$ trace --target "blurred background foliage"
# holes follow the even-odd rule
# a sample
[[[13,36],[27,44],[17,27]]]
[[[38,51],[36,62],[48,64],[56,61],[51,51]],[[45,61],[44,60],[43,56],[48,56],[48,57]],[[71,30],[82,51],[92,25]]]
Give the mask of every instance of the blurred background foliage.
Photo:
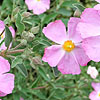
[[[7,97],[2,97],[2,100],[20,100],[20,97],[22,97],[26,100],[89,100],[88,97],[89,94],[92,90],[91,83],[92,81],[99,82],[100,77],[98,77],[95,80],[91,79],[89,75],[87,75],[87,66],[83,67],[81,67],[82,73],[79,75],[63,75],[59,72],[58,72],[57,68],[52,68],[46,63],[42,62],[41,58],[42,58],[44,52],[44,48],[54,44],[54,43],[49,40],[43,35],[42,31],[43,27],[47,25],[49,22],[54,21],[58,19],[61,19],[64,23],[66,26],[66,30],[67,28],[67,23],[70,17],[79,17],[81,13],[85,8],[86,7],[92,7],[96,4],[98,4],[93,0],[51,0],[51,9],[46,12],[45,13],[38,16],[33,14],[32,11],[28,10],[24,0],[0,0],[0,20],[3,20],[7,26],[11,26],[12,25],[16,31],[16,36],[13,40],[13,45],[11,49],[14,50],[20,49],[24,49],[24,52],[10,55],[8,59],[11,64],[11,72],[15,74],[15,89],[14,89],[12,94],[5,96]],[[95,66],[100,72],[100,63],[95,63],[92,61],[87,64],[93,66]]]

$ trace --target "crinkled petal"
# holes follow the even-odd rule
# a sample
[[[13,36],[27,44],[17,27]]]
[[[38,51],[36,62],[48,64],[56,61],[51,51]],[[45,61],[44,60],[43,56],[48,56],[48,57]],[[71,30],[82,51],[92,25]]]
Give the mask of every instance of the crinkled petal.
[[[65,25],[64,24],[61,20],[57,20],[54,22],[50,22],[52,23],[48,24],[48,26],[43,29],[43,32],[46,37],[51,40],[57,43],[62,44],[67,40],[66,29]]]
[[[90,93],[89,98],[91,100],[100,100],[97,95],[97,93],[98,92],[94,91]]]
[[[0,91],[0,97],[1,97],[8,95],[4,93]],[[1,99],[0,98],[0,100],[1,100]]]
[[[78,25],[77,28],[77,32],[78,30],[80,34],[81,33],[82,38],[88,38],[86,37],[96,36],[100,35],[100,12],[99,11],[92,8],[86,8],[82,14],[81,16],[81,20]]]
[[[94,9],[99,10],[100,10],[100,4],[98,4],[94,6]]]
[[[7,60],[0,56],[0,74],[5,73],[10,71],[10,65],[8,61],[9,60]]]
[[[44,62],[48,62],[48,63],[51,67],[55,67],[59,62],[64,55],[65,53],[65,51],[63,50],[61,45],[53,45],[47,48],[45,48],[45,50],[44,55],[42,59]]]
[[[34,0],[25,0],[26,5],[27,5],[29,10],[32,10],[34,5],[36,4],[36,1]]]
[[[58,70],[63,74],[71,74],[75,75],[76,74],[80,74],[81,70],[80,71],[80,67],[78,63],[76,58],[75,57],[72,53],[68,53],[67,55],[66,53],[58,65]]]
[[[33,0],[25,0],[25,2],[27,5],[29,10],[33,10],[33,13],[38,15],[43,13],[48,9],[50,8],[50,0],[39,0],[41,1]]]
[[[92,82],[92,84],[91,84],[95,91],[100,91],[100,83],[96,83]]]
[[[80,18],[71,17],[68,23],[68,38],[74,41],[74,43],[77,43],[82,41],[81,35],[76,29],[77,25],[80,21]]]
[[[6,94],[8,94],[12,93],[12,91],[14,88],[14,75],[12,74],[6,73],[8,74],[4,74],[0,75],[0,91]]]
[[[99,62],[100,60],[100,36],[94,36],[96,37],[91,37],[84,39],[82,43],[82,47],[83,47],[86,53],[90,59],[96,62]]]
[[[94,0],[96,1],[100,3],[100,0]]]
[[[39,15],[43,13],[50,8],[50,0],[41,0],[41,2],[39,3],[35,3],[37,4],[33,6],[33,13]],[[41,5],[41,6],[40,7],[40,5]]]
[[[5,26],[4,22],[0,20],[0,35],[2,33],[5,28]]]
[[[90,60],[88,56],[86,54],[81,45],[78,46],[77,45],[73,51],[76,58],[78,62],[81,66],[86,66],[87,64]]]

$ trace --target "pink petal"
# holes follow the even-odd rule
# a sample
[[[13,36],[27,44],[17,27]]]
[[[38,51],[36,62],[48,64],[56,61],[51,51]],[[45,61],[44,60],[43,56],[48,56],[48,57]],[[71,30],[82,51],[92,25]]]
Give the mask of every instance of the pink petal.
[[[27,5],[29,10],[32,10],[34,5],[36,4],[36,1],[34,0],[25,0],[26,5]]]
[[[41,2],[36,4],[37,5],[33,6],[33,13],[39,15],[43,13],[50,8],[50,2],[49,1],[51,0],[41,0]],[[41,6],[40,7],[40,5],[41,5]]]
[[[50,0],[39,0],[41,1],[33,0],[25,0],[25,2],[27,5],[29,10],[33,10],[33,13],[38,15],[43,13],[48,9],[50,8]]]
[[[99,10],[100,10],[100,4],[98,4],[94,6],[94,9]]]
[[[100,91],[100,83],[96,83],[92,82],[92,87],[93,87],[95,91]]]
[[[79,31],[76,30],[77,25],[80,21],[80,18],[71,17],[68,23],[68,38],[74,41],[74,44],[76,42],[77,43],[81,41],[82,41],[81,34],[77,32]]]
[[[14,88],[14,75],[12,74],[6,73],[8,74],[4,74],[0,75],[0,91],[6,94],[8,94],[12,93],[12,91]]]
[[[5,28],[5,26],[4,22],[0,20],[0,35],[2,33]]]
[[[78,62],[81,66],[86,66],[87,64],[90,60],[81,46],[76,46],[74,50],[73,51],[76,58]]]
[[[75,56],[71,53],[67,53],[69,54],[65,54],[65,55],[62,59],[58,65],[58,70],[63,74],[71,74],[75,75],[76,74],[80,74],[81,70],[80,71],[80,67],[77,61]]]
[[[96,1],[100,3],[100,0],[94,0]]]
[[[42,59],[44,62],[48,62],[48,63],[51,67],[55,67],[59,62],[64,55],[65,53],[65,51],[63,50],[61,45],[53,45],[47,48],[45,48],[45,50],[44,55]]]
[[[54,22],[50,22],[52,23],[48,24],[48,26],[43,29],[43,32],[47,38],[57,43],[62,44],[67,40],[66,29],[65,25],[64,24],[61,20],[57,20]]]
[[[78,30],[81,34],[83,38],[91,37],[92,36],[96,36],[100,35],[100,12],[99,11],[92,8],[86,8],[82,14],[81,16],[81,20],[77,27],[77,32]]]
[[[7,95],[7,94],[4,93],[0,91],[0,97],[3,97]],[[1,99],[0,98],[0,100],[1,100]]]
[[[0,74],[5,73],[10,71],[10,65],[8,61],[9,60],[7,60],[0,56]]]
[[[89,98],[91,100],[100,100],[97,96],[97,92],[95,91],[94,91],[90,93]]]
[[[86,53],[90,59],[96,62],[99,62],[100,60],[100,36],[96,36],[94,37],[90,37],[83,40],[82,46],[84,49]]]

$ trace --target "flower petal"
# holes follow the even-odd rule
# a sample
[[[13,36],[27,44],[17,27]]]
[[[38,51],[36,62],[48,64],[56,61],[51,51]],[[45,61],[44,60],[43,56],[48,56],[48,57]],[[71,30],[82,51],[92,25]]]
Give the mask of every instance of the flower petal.
[[[97,98],[97,93],[98,92],[94,91],[90,93],[89,98],[91,100],[99,100],[98,96]]]
[[[8,74],[4,74],[0,75],[0,91],[6,94],[8,94],[12,93],[12,91],[14,88],[14,75],[12,74],[6,73]]]
[[[76,29],[77,25],[80,21],[80,18],[71,17],[68,23],[68,38],[74,41],[74,43],[77,42],[75,43],[82,41],[81,35]]]
[[[39,0],[41,1],[33,0],[25,0],[25,2],[27,5],[29,10],[33,10],[33,13],[38,15],[43,13],[48,9],[50,8],[50,0]],[[41,6],[40,7],[40,5],[41,5]]]
[[[88,56],[86,54],[81,45],[80,46],[76,46],[74,50],[73,51],[76,58],[78,62],[81,66],[86,66],[87,64],[90,60]]]
[[[10,65],[8,61],[9,60],[7,60],[0,56],[0,74],[5,73],[10,71]]]
[[[78,30],[81,34],[83,39],[84,38],[91,37],[92,36],[96,36],[100,35],[100,12],[99,11],[92,8],[86,8],[82,14],[81,16],[81,20],[78,25],[77,28],[77,32]]]
[[[99,10],[100,10],[100,4],[98,4],[94,6],[94,9]]]
[[[86,53],[90,59],[96,62],[99,62],[100,60],[100,36],[94,36],[96,37],[91,37],[84,39],[82,43],[82,47],[83,47]]]
[[[41,0],[41,2],[39,3],[35,3],[37,4],[33,6],[33,13],[39,15],[43,13],[48,9],[50,8],[50,0]],[[41,5],[41,6],[40,7],[40,5]]]
[[[100,91],[100,83],[96,83],[92,82],[92,84],[91,84],[95,91]]]
[[[76,74],[80,74],[80,71],[81,73],[80,67],[75,57],[72,53],[68,53],[67,55],[66,53],[58,65],[58,70],[63,74],[71,74],[75,75]]]
[[[61,45],[53,45],[47,48],[45,48],[45,52],[43,58],[41,59],[45,62],[49,62],[48,63],[51,67],[55,67],[59,62],[64,55],[65,53],[65,51],[63,50]]]
[[[100,0],[94,0],[96,1],[100,3]]]
[[[66,29],[65,25],[64,24],[61,20],[57,20],[54,22],[50,22],[52,23],[48,24],[48,26],[43,29],[43,32],[47,38],[57,43],[62,44],[67,40]]]
[[[0,35],[2,33],[5,28],[5,26],[4,22],[0,20]]]

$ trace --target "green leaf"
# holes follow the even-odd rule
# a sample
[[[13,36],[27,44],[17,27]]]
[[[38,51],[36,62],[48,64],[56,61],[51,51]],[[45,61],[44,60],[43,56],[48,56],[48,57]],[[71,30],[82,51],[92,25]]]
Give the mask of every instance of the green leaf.
[[[20,34],[24,31],[25,27],[23,23],[22,24],[22,19],[20,13],[18,13],[17,16],[16,22],[16,26],[18,30],[18,31]]]
[[[26,77],[28,76],[27,70],[24,65],[25,64],[18,64],[16,68],[20,71],[23,76]]]
[[[44,68],[39,67],[38,69],[40,74],[45,80],[49,82],[50,80],[43,69]]]
[[[6,25],[5,27],[5,47],[6,45],[7,49],[12,41],[12,34],[8,27]]]
[[[48,15],[44,18],[44,19],[42,24],[46,24],[52,20],[56,18],[55,17],[58,15],[56,13],[52,13]]]
[[[82,5],[78,3],[76,3],[72,5],[74,6],[74,7],[78,9],[82,12],[84,11],[85,7]]]
[[[12,62],[11,67],[13,68],[17,66],[17,64],[21,64],[23,61],[23,59],[21,57],[17,56]]]

